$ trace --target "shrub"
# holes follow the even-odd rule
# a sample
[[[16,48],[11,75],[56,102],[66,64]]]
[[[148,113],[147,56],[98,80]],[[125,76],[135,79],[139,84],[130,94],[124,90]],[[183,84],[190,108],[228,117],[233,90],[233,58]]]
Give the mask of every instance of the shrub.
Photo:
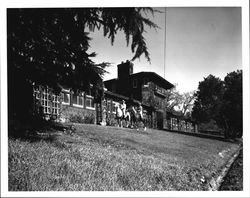
[[[84,123],[84,119],[83,115],[77,114],[72,114],[69,116],[69,120],[70,122],[79,123]]]
[[[112,116],[107,116],[107,117],[106,121],[108,126],[117,126],[118,124],[116,119]]]
[[[88,114],[84,115],[80,114],[73,114],[69,116],[69,121],[75,123],[81,123],[90,124],[94,124],[95,120],[95,115],[93,114]]]
[[[95,116],[92,114],[88,115],[85,115],[84,119],[84,123],[87,124],[94,124],[95,120]]]

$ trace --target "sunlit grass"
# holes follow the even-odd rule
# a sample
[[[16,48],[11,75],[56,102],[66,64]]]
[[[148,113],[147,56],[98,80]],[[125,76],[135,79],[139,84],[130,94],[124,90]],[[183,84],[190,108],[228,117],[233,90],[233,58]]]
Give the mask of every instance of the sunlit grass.
[[[218,170],[222,167],[237,148],[237,144],[177,134],[154,130],[150,130],[138,132],[130,129],[120,129],[112,127],[104,127],[92,125],[79,125],[75,126],[77,131],[72,135],[64,134],[58,137],[53,141],[36,141],[32,142],[27,140],[10,139],[8,144],[9,162],[9,191],[45,191],[49,190],[56,191],[60,190],[87,191],[103,191],[138,190],[142,191],[161,190],[207,190],[208,184],[200,179],[204,176],[207,182],[212,176],[218,174]],[[223,156],[217,155],[223,151]]]

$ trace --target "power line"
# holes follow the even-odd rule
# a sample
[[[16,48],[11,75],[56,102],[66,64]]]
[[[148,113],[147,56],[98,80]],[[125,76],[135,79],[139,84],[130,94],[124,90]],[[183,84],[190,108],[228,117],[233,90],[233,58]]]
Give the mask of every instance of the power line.
[[[164,35],[164,77],[165,79],[165,75],[166,61],[166,6],[165,8],[165,15],[164,28],[165,26]]]

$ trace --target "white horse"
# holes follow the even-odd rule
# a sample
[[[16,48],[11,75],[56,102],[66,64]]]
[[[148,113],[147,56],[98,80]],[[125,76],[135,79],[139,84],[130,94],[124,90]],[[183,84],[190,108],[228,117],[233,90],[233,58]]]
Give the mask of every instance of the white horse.
[[[123,115],[123,111],[121,109],[119,104],[118,103],[115,107],[116,111],[116,118],[118,122],[118,126],[121,127],[122,127],[122,120],[125,120],[126,124],[126,127],[128,127],[131,119],[130,113],[127,111],[126,110],[125,115]]]

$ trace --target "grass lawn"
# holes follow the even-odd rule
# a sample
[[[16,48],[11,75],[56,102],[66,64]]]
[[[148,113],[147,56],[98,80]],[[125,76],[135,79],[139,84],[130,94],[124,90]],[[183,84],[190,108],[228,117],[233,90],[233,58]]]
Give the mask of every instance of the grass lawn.
[[[209,186],[208,181],[213,177],[217,175],[221,169],[238,148],[238,144],[216,140],[197,137],[157,130],[138,131],[131,129],[122,129],[118,128],[93,125],[87,125],[75,124],[76,131],[72,135],[63,133],[50,141],[40,140],[35,141],[15,139],[10,138],[8,144],[9,166],[9,191],[54,191],[63,190],[67,191],[71,190],[78,191],[82,190],[87,191],[116,191],[127,190],[131,191],[138,190],[143,191],[166,190],[207,190]]]

